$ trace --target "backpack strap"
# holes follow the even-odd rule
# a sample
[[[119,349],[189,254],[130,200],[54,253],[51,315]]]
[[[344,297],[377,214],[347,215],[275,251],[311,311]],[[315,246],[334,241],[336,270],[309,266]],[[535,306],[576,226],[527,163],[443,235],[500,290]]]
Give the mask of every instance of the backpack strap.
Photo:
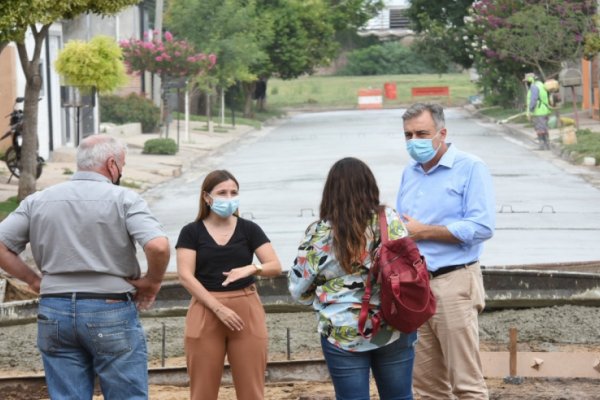
[[[370,306],[370,301],[372,290],[372,285],[371,283],[373,279],[378,279],[379,270],[377,267],[377,261],[378,255],[377,253],[372,261],[371,259],[371,268],[370,268],[367,276],[367,280],[365,284],[365,292],[362,298],[361,310],[359,316],[358,326],[359,334],[365,338],[369,338],[378,331],[381,324],[382,319],[380,315],[380,311],[371,317],[372,329],[370,333],[365,333],[365,326]],[[382,208],[379,213],[380,239],[382,244],[388,241],[387,226],[387,220],[385,212],[385,208]]]

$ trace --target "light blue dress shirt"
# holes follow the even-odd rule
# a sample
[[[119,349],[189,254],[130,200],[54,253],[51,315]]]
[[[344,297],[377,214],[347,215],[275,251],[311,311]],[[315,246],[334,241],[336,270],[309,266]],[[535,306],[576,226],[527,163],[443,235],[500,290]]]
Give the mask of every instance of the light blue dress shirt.
[[[407,215],[425,224],[445,226],[461,243],[449,243],[427,240],[417,242],[419,250],[425,256],[430,272],[446,266],[463,264],[478,260],[483,250],[483,242],[492,237],[495,227],[495,201],[492,178],[488,169],[481,159],[459,150],[453,144],[448,144],[449,148],[442,157],[437,165],[426,173],[419,163],[412,161],[404,170],[397,199],[397,209],[400,215]]]

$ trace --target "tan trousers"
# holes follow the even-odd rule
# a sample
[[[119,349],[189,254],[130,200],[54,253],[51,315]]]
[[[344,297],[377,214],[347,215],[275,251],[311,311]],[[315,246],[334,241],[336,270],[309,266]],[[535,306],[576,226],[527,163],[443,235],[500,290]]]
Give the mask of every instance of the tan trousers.
[[[437,302],[436,314],[418,330],[419,337],[416,349],[413,383],[415,392],[425,399],[443,400],[448,399],[488,399],[488,393],[483,374],[479,351],[478,314],[485,307],[485,295],[480,265],[476,263],[464,269],[457,270],[431,279],[431,287]]]
[[[191,400],[217,400],[226,356],[230,365],[237,398],[241,400],[262,400],[264,396],[264,388],[268,340],[265,313],[254,285],[244,289],[228,292],[211,292],[222,304],[232,309],[244,320],[245,326],[242,331],[232,331],[223,325],[214,313],[193,298],[186,317],[184,341],[191,396]]]

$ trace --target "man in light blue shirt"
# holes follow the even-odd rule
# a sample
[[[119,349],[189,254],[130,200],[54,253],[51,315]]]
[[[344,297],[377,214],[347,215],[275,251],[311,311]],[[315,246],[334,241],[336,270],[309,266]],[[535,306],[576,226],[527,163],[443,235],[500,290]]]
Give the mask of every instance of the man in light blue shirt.
[[[485,306],[485,296],[479,261],[484,241],[492,237],[495,226],[495,203],[492,179],[487,167],[479,158],[461,151],[445,141],[447,134],[443,110],[440,105],[416,103],[403,114],[405,136],[408,152],[414,160],[404,170],[397,200],[397,210],[402,216],[410,235],[416,242],[427,263],[430,274],[432,290],[437,298],[437,313],[419,329],[419,341],[416,348],[414,387],[422,399],[489,399],[483,375],[479,353],[478,314]]]

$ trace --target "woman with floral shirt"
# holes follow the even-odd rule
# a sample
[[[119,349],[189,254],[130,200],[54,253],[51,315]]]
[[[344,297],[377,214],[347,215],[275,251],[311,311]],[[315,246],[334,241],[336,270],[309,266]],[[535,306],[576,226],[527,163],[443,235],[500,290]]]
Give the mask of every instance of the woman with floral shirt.
[[[298,255],[288,275],[290,292],[293,298],[301,303],[313,306],[318,316],[318,327],[323,351],[334,386],[337,400],[369,399],[369,374],[372,369],[380,399],[412,399],[412,374],[416,333],[405,334],[384,323],[375,335],[364,337],[359,334],[358,322],[362,299],[373,253],[380,241],[378,215],[381,208],[385,209],[390,241],[407,235],[407,230],[395,210],[380,205],[378,187],[372,172],[366,164],[358,159],[349,157],[336,162],[330,170],[325,184],[320,210],[320,220],[309,226],[299,247]],[[379,285],[373,281],[373,290],[370,302],[373,316],[379,309]],[[371,322],[369,318],[365,331],[370,332]]]

